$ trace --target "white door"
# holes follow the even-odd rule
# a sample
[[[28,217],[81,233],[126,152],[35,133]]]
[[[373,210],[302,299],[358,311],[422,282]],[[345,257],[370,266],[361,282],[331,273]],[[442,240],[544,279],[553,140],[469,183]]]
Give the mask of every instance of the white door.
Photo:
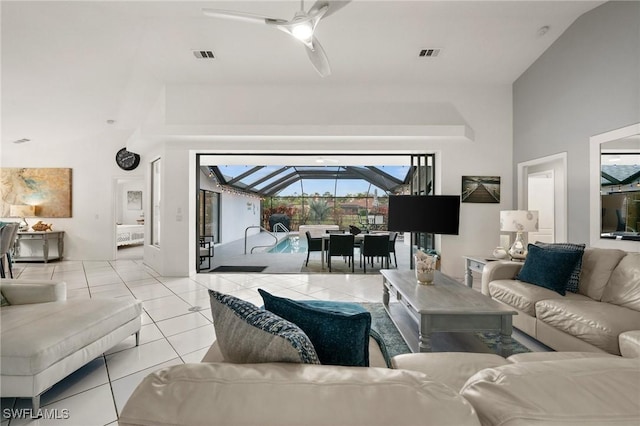
[[[538,233],[529,233],[527,240],[533,242],[538,241],[561,242],[567,242],[567,183],[566,179],[567,167],[567,152],[549,156],[521,163],[518,163],[517,171],[518,177],[518,209],[539,210],[540,229]]]
[[[555,230],[554,215],[554,176],[553,169],[539,173],[529,174],[528,177],[527,206],[528,210],[537,210],[539,217],[539,228],[537,232],[529,232],[528,238],[529,242],[534,242],[538,241],[551,243],[555,241],[554,228]]]

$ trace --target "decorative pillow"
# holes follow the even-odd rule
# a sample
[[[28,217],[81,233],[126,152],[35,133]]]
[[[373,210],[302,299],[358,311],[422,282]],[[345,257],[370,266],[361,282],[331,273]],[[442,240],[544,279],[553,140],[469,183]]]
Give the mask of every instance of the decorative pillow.
[[[578,290],[582,265],[582,255],[586,246],[585,244],[563,243],[546,243],[538,241],[534,244],[540,247],[554,250],[573,251],[577,251],[581,253],[578,261],[567,282],[566,291],[578,293]]]
[[[349,366],[369,366],[369,337],[371,326],[371,314],[361,306],[354,303],[322,301],[297,301],[272,295],[259,288],[266,309],[298,325],[309,337],[315,349],[322,364]]]
[[[320,364],[317,354],[308,336],[296,325],[272,313],[261,309],[250,303],[232,296],[209,290],[210,300],[217,341],[225,361],[233,363],[253,363],[282,362]]]
[[[528,254],[522,268],[516,277],[519,280],[553,290],[564,296],[568,280],[582,254],[581,252],[575,251],[566,251],[558,249],[548,249],[537,246],[533,244],[528,244]]]
[[[0,291],[0,307],[9,306],[11,306],[10,305],[9,301],[5,298],[3,294]]]

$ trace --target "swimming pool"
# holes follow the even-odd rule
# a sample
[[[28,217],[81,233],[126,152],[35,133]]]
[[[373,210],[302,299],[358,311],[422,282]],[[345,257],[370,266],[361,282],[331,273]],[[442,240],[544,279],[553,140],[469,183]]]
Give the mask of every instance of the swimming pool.
[[[297,236],[289,236],[289,238],[285,239],[280,242],[274,247],[269,250],[268,249],[268,253],[307,253],[307,243],[306,238],[301,239]]]

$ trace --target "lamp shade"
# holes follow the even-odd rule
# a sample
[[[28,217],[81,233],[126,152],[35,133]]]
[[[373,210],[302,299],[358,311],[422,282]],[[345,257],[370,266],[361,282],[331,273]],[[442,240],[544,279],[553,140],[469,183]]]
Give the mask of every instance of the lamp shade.
[[[500,211],[500,231],[507,232],[529,232],[538,230],[538,211],[517,210]]]
[[[35,217],[35,206],[31,205],[10,205],[10,217],[18,217],[22,218],[27,217]]]

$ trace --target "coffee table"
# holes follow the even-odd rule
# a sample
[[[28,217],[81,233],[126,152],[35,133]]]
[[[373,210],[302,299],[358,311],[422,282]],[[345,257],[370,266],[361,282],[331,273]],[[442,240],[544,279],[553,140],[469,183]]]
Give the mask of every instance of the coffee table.
[[[508,356],[510,339],[512,331],[512,318],[517,312],[437,271],[432,285],[424,285],[418,284],[413,270],[380,270],[383,277],[383,303],[389,315],[413,352],[425,352],[430,351],[429,341],[433,332],[458,332],[496,331],[500,333],[498,352],[504,356]]]

